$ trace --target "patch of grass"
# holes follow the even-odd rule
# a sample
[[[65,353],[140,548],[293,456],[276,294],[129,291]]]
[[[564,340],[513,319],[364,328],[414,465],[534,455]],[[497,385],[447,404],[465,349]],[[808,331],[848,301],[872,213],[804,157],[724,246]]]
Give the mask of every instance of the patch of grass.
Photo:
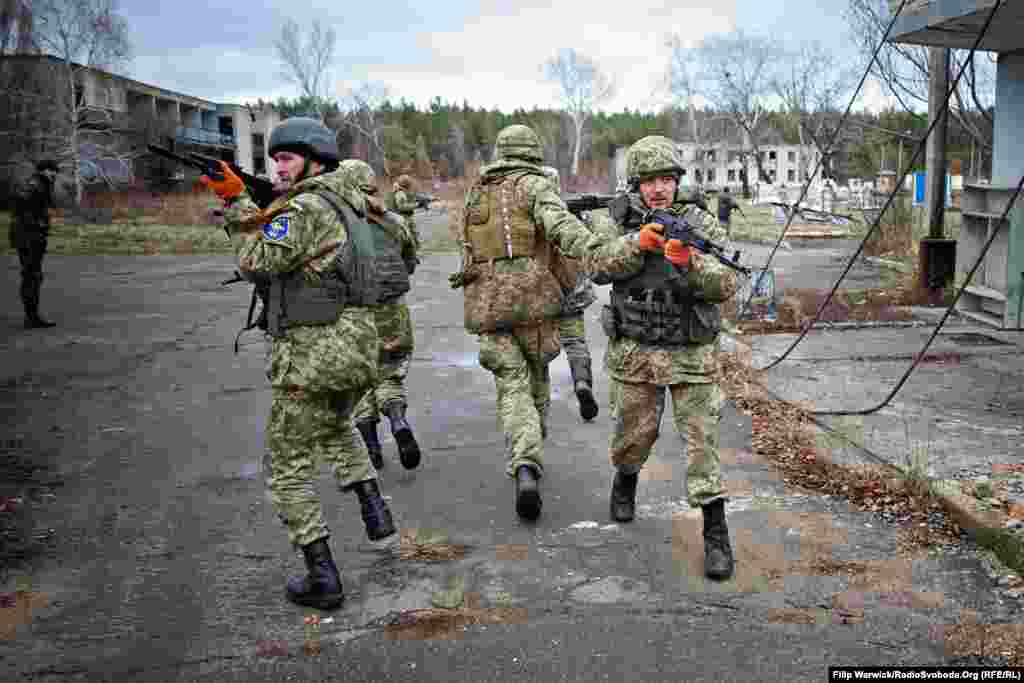
[[[52,255],[138,255],[169,254],[213,254],[232,253],[231,246],[222,229],[213,225],[158,225],[124,224],[96,225],[90,224],[62,224],[51,227],[47,252]],[[3,254],[10,255],[16,252],[5,239]]]

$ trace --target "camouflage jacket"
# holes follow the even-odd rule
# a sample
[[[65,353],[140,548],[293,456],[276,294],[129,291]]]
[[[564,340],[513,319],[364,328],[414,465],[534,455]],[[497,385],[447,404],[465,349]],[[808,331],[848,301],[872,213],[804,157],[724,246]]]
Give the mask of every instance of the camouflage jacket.
[[[397,189],[389,196],[389,208],[394,211],[407,217],[411,217],[417,206],[416,198],[412,193],[401,189]]]
[[[302,180],[261,212],[246,192],[226,204],[224,215],[236,253],[240,273],[250,281],[261,282],[276,274],[300,271],[308,284],[317,285],[323,272],[333,266],[335,255],[349,238],[342,219],[327,201],[309,191],[321,188],[335,192],[348,202],[358,214],[366,214],[366,204],[362,193],[349,186],[345,174],[334,172]],[[303,325],[290,328],[272,342],[267,374],[272,386],[307,393],[321,393],[355,389],[371,385],[377,377],[377,335],[372,307],[346,307],[334,325]]]
[[[54,206],[54,184],[38,173],[31,176],[17,192],[14,203],[14,215],[10,231],[11,245],[17,248],[34,239],[44,238],[49,234],[50,226],[49,209]]]
[[[593,233],[567,208],[556,185],[545,175],[539,165],[516,159],[496,161],[482,169],[480,180],[472,186],[466,196],[463,229],[467,229],[474,208],[481,202],[484,185],[501,182],[508,176],[523,175],[517,186],[518,202],[527,207],[529,219],[545,240],[571,258],[582,259],[589,256],[601,260],[614,261],[640,251],[632,240],[610,238]],[[460,238],[463,269],[467,285],[466,295],[467,321],[473,307],[479,305],[485,308],[508,301],[516,301],[524,310],[519,317],[532,320],[555,320],[561,315],[563,292],[553,274],[535,283],[538,291],[531,289],[534,257],[513,257],[486,263],[474,263],[472,251],[464,233]],[[502,291],[489,291],[497,287]]]
[[[717,364],[717,337],[713,343],[672,348],[652,346],[626,337],[609,339],[605,357],[605,366],[610,376],[620,381],[664,385],[683,383],[713,383]],[[712,258],[695,252],[687,277],[687,286],[708,303],[720,303],[734,295],[737,285],[735,273]],[[604,284],[633,276],[643,268],[644,254],[640,251],[614,263],[593,262],[591,269],[596,284]],[[594,232],[611,237],[624,235],[624,229],[613,221],[607,209],[592,212]],[[697,209],[677,203],[669,210],[680,215]],[[644,206],[639,194],[630,194],[630,200],[635,209],[643,210]],[[724,230],[706,232],[708,238],[718,242],[725,236]]]

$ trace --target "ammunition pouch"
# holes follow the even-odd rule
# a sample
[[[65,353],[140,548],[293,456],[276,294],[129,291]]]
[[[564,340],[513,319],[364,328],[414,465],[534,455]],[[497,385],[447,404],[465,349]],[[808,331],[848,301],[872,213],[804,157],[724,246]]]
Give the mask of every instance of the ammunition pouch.
[[[322,274],[320,286],[306,284],[301,272],[293,272],[273,279],[268,289],[267,314],[267,332],[274,337],[282,337],[288,328],[301,325],[320,325],[331,324],[337,321],[344,307],[349,304],[348,285],[343,282],[336,271],[329,271]]]
[[[720,312],[717,306],[683,296],[678,292],[666,289],[621,289],[617,291],[613,286],[612,296],[611,317],[602,312],[602,326],[606,324],[607,317],[614,326],[615,335],[630,338],[645,344],[670,347],[708,344],[713,342],[721,330]]]

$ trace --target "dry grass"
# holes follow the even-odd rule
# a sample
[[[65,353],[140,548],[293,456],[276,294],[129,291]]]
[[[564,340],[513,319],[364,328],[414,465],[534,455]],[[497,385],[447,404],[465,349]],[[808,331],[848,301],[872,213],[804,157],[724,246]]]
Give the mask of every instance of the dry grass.
[[[929,514],[942,511],[941,505],[929,488],[912,478],[894,478],[890,472],[877,467],[845,468],[818,458],[820,448],[808,408],[770,398],[760,382],[759,373],[736,353],[721,353],[719,374],[721,384],[726,394],[742,412],[752,417],[752,451],[769,459],[781,474],[785,483],[794,489],[845,498],[858,510],[891,513],[899,524],[898,541],[902,549],[910,554],[932,546],[957,543],[961,530],[956,523],[944,516],[941,524],[929,524]]]

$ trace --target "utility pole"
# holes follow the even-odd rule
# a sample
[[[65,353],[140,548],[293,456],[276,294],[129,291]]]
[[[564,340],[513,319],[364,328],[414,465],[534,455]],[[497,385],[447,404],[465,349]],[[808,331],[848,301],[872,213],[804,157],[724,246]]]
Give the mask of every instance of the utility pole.
[[[929,238],[941,240],[944,236],[944,214],[946,191],[946,146],[948,123],[948,110],[945,110],[936,124],[927,142],[926,157],[927,182],[925,204]],[[949,49],[940,47],[929,47],[929,126],[935,121],[948,93],[949,83]]]

